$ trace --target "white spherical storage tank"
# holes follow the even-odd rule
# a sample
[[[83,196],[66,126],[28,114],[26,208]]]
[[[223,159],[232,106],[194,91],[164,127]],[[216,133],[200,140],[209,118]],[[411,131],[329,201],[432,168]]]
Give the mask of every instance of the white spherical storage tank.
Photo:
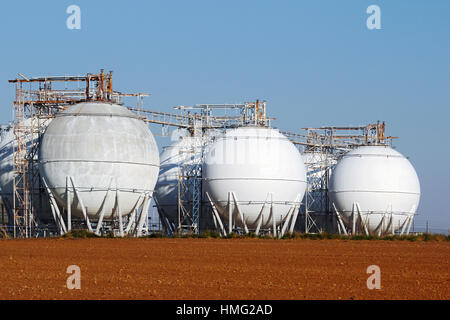
[[[192,157],[199,156],[202,148],[202,137],[191,137],[186,133],[171,145],[164,148],[160,156],[160,170],[155,190],[155,198],[158,203],[159,207],[172,224],[177,225],[178,223],[178,178],[179,174],[184,175],[183,166],[193,162]],[[188,194],[184,196],[190,198]]]
[[[209,195],[223,221],[229,224],[231,212],[233,224],[240,225],[246,225],[249,229],[270,228],[280,225],[282,221],[295,215],[306,190],[306,170],[300,154],[294,145],[276,129],[261,127],[241,127],[228,130],[223,135],[216,137],[214,142],[208,146],[203,167],[203,188]]]
[[[57,114],[44,133],[42,139],[39,152],[39,169],[42,176],[58,203],[67,208],[67,194],[68,196],[73,217],[83,218],[83,209],[80,200],[81,199],[88,217],[92,219],[98,218],[102,211],[105,219],[116,217],[118,209],[124,217],[129,214],[142,203],[145,195],[151,196],[156,182],[159,169],[159,158],[157,145],[152,134],[146,124],[135,114],[124,107],[116,104],[96,102],[89,102],[76,104]]]
[[[404,229],[405,225],[414,215],[418,207],[420,196],[420,186],[417,174],[408,159],[392,148],[387,146],[363,146],[347,153],[338,163],[332,173],[329,183],[329,197],[331,203],[336,209],[349,229],[370,234],[380,234],[393,233],[400,229]]]

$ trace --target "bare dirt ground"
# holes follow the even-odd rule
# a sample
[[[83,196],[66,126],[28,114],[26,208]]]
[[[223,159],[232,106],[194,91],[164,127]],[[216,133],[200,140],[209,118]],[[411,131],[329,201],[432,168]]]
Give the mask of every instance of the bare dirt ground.
[[[450,299],[450,242],[307,240],[221,239],[39,239],[35,240],[0,240],[0,299],[230,299]],[[78,265],[81,269],[81,290],[69,290],[66,286],[67,279],[70,275],[65,272],[69,265]],[[365,284],[370,275],[365,272],[369,265],[378,265],[381,269],[381,290],[369,290]]]

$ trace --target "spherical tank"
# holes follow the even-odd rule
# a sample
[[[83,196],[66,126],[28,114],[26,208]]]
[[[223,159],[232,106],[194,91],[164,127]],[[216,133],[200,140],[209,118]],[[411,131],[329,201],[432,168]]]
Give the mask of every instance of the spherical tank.
[[[408,159],[392,148],[387,146],[363,146],[349,152],[339,161],[332,173],[329,183],[329,196],[331,203],[335,205],[347,226],[353,226],[353,211],[358,219],[358,210],[361,216],[359,219],[362,227],[366,226],[369,234],[391,233],[402,228],[407,219],[416,212],[420,197],[420,186],[417,174]]]
[[[116,104],[92,102],[76,104],[57,114],[44,133],[39,150],[39,170],[59,204],[66,206],[66,189],[67,177],[72,177],[75,186],[90,218],[97,218],[104,208],[104,218],[117,217],[117,210],[116,201],[120,197],[120,208],[122,215],[128,215],[143,199],[142,195],[152,194],[156,181],[159,169],[159,158],[157,146],[153,136],[145,123],[135,114],[124,107]],[[82,214],[82,208],[69,178],[69,193],[72,215],[81,218]],[[107,189],[113,190],[107,196]]]
[[[202,138],[189,136],[185,131],[184,134],[180,135],[172,145],[164,147],[164,148],[160,156],[160,171],[155,189],[155,198],[158,203],[159,207],[172,224],[177,225],[178,223],[178,177],[180,173],[184,176],[183,170],[183,166],[190,163],[193,163],[193,157],[199,156],[202,148]],[[184,195],[185,198],[190,199],[190,195]]]
[[[17,141],[12,127],[8,131],[4,132],[0,145],[0,192],[4,209],[11,211],[9,212],[12,216],[13,199],[15,167],[14,160],[17,148]],[[39,180],[35,179],[33,182],[32,198],[32,205],[35,215],[41,222],[46,223],[53,219],[52,213],[50,208],[48,195],[39,188]],[[29,118],[24,121],[23,125],[27,127],[35,126],[46,127],[51,120],[51,119],[40,120],[35,118]],[[24,135],[23,141],[28,151],[32,149],[36,145],[37,141],[36,136],[32,140],[31,134]],[[37,162],[33,162],[29,170],[38,173],[38,167]]]
[[[217,137],[207,150],[203,167],[203,185],[205,190],[210,195],[224,221],[229,221],[228,202],[234,192],[239,208],[249,229],[256,229],[261,219],[261,228],[265,228],[280,224],[287,216],[294,203],[299,204],[304,195],[306,187],[306,170],[301,155],[294,145],[276,129],[261,127],[242,127],[228,130],[221,136]],[[235,207],[232,214],[237,223],[243,223]],[[235,203],[232,198],[230,203]]]

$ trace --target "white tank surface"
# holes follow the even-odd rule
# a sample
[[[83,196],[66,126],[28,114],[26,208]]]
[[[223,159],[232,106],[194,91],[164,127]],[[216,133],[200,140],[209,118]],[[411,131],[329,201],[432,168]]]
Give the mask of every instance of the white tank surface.
[[[14,150],[17,149],[17,144],[13,128],[11,128],[7,131],[3,132],[0,144],[0,195],[2,198],[2,203],[4,210],[8,210],[12,216],[14,180],[14,158],[15,154]],[[32,203],[36,217],[45,223],[54,219],[53,218],[50,207],[48,197],[45,191],[39,189],[39,181],[36,179],[33,186]],[[29,118],[24,121],[24,126],[31,126],[32,122],[34,126],[47,126],[51,119],[33,119]],[[24,141],[28,150],[29,150],[36,145],[36,135],[33,142],[30,134],[24,137]],[[33,165],[33,170],[38,171],[38,166],[36,161]]]
[[[224,135],[217,137],[215,142],[208,147],[203,168],[203,183],[204,189],[210,196],[225,223],[229,221],[228,204],[230,193],[234,193],[240,210],[249,229],[255,229],[260,224],[261,228],[269,228],[274,225],[278,226],[287,216],[294,203],[298,205],[304,196],[306,185],[306,171],[301,155],[294,145],[276,129],[261,127],[242,127],[228,130]],[[232,214],[237,224],[242,224],[242,220],[234,204]]]
[[[183,165],[193,163],[192,157],[200,154],[203,142],[201,137],[191,137],[188,132],[180,131],[179,133],[178,140],[171,145],[164,148],[160,156],[160,170],[155,190],[155,198],[163,212],[170,222],[177,226],[178,223],[178,182],[179,168],[183,169]],[[191,195],[185,195],[188,199]]]
[[[363,146],[349,152],[339,161],[332,173],[329,184],[329,196],[331,203],[335,205],[337,210],[342,216],[344,222],[348,227],[353,228],[353,212],[355,212],[355,228],[360,228],[360,232],[364,232],[366,227],[369,234],[381,234],[392,233],[402,228],[409,218],[416,212],[420,197],[420,186],[417,174],[408,159],[392,148],[387,146]]]
[[[133,113],[124,107],[117,104],[92,102],[76,104],[59,113],[47,128],[42,138],[39,153],[39,170],[59,204],[66,207],[66,177],[72,177],[85,207],[89,218],[98,218],[104,205],[104,218],[117,217],[116,202],[116,196],[106,196],[107,190],[111,189],[115,195],[118,188],[120,196],[120,209],[123,216],[128,215],[143,200],[141,196],[146,193],[151,195],[155,185],[159,169],[159,158],[157,146],[153,136],[146,124]],[[82,208],[73,190],[69,189],[71,204],[72,216],[83,218]]]

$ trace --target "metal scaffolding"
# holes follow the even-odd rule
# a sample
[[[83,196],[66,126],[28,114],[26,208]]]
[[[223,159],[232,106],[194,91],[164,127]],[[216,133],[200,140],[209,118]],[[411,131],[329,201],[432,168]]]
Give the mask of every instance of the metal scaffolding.
[[[58,76],[29,78],[19,73],[19,78],[8,81],[15,84],[15,99],[13,103],[13,117],[12,128],[14,135],[13,149],[14,159],[13,200],[11,206],[13,224],[12,237],[32,237],[37,235],[39,223],[33,204],[33,197],[40,197],[45,191],[37,169],[37,153],[40,137],[44,130],[49,119],[53,118],[58,111],[62,110],[75,103],[90,101],[101,101],[122,104],[122,97],[136,96],[140,99],[149,94],[123,94],[112,89],[112,72],[105,74],[102,68],[99,74],[88,73],[84,76]],[[3,202],[7,206],[7,201]]]
[[[178,224],[177,229],[179,233],[186,230],[195,233],[199,233],[199,229],[201,205],[202,183],[202,167],[204,151],[204,145],[199,146],[188,146],[179,150],[180,158],[185,159],[191,159],[188,161],[183,161],[178,164],[178,187],[177,185],[178,197],[177,207],[178,213]]]

